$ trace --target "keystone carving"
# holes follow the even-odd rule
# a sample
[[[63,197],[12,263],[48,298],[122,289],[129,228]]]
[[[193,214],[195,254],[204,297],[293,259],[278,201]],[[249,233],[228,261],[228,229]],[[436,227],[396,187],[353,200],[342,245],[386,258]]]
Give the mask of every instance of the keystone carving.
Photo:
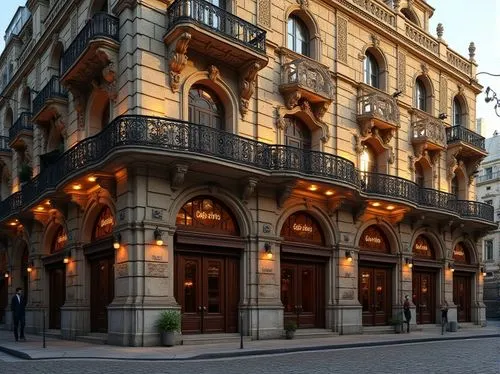
[[[245,204],[253,193],[258,182],[258,180],[254,178],[248,178],[242,192],[242,200]]]
[[[240,77],[240,112],[242,117],[244,117],[248,111],[249,101],[255,90],[256,80],[257,74],[261,68],[261,64],[257,62],[253,62],[245,68]]]
[[[173,42],[174,48],[170,55],[169,63],[168,63],[170,71],[170,83],[171,89],[174,93],[178,91],[180,86],[180,75],[182,71],[185,67],[188,59],[187,54],[188,45],[191,38],[191,34],[184,32]]]

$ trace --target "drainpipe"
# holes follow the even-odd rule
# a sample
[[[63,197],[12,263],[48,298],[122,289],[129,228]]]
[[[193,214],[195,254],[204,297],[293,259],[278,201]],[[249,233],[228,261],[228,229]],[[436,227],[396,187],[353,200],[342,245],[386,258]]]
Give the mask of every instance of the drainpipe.
[[[259,286],[260,288],[258,272],[259,264],[259,227],[260,223],[259,218],[260,220],[259,207],[259,192],[257,188],[256,195],[256,208],[257,234],[256,247],[257,251],[256,258],[256,274],[255,272],[256,280],[256,299],[257,321],[257,340],[260,340],[260,318],[259,297]]]

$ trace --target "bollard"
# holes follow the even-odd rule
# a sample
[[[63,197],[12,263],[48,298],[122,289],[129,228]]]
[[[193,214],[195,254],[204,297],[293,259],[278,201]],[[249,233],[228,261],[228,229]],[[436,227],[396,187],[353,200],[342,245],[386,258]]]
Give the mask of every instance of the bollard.
[[[46,344],[45,329],[45,310],[43,310],[43,317],[42,330],[43,328],[42,332],[43,344],[43,348],[46,348]]]

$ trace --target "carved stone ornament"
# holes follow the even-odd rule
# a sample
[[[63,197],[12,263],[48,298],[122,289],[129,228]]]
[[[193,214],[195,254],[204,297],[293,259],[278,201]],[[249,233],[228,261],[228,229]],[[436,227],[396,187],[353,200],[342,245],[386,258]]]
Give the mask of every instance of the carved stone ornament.
[[[288,109],[282,105],[277,108],[277,127],[281,130],[285,130],[287,123],[286,125],[285,116],[295,116],[299,118],[303,121],[321,130],[321,142],[327,142],[330,136],[328,126],[325,122],[318,120],[312,111],[310,106],[307,101],[303,101],[300,106],[296,106],[292,109]]]
[[[258,180],[254,178],[248,178],[243,188],[242,195],[242,200],[245,204],[253,193],[258,182]]]
[[[262,233],[270,233],[271,231],[271,225],[269,224],[264,224],[263,227],[262,231],[264,232]]]
[[[279,208],[282,208],[287,199],[289,198],[293,190],[294,186],[294,184],[290,183],[291,184],[287,184],[282,188],[278,190],[277,191],[277,204]]]
[[[452,180],[455,174],[455,169],[459,166],[459,162],[456,156],[460,153],[460,152],[462,148],[461,146],[447,151],[447,176],[448,180]]]
[[[473,62],[475,61],[475,53],[476,49],[475,44],[474,42],[470,42],[469,46],[468,48],[470,61]]]
[[[100,187],[108,192],[111,197],[116,198],[116,181],[114,177],[99,177],[96,182]]]
[[[297,0],[297,2],[302,10],[304,10],[308,9],[309,5],[309,0]]]
[[[442,23],[438,23],[437,28],[436,26],[436,30],[438,38],[438,39],[442,39],[443,34],[444,32],[444,28]]]
[[[180,86],[180,75],[182,71],[185,67],[188,59],[187,54],[188,45],[191,39],[191,34],[184,32],[177,39],[172,42],[173,49],[170,54],[168,65],[170,70],[170,83],[171,89],[174,93],[178,91]]]
[[[208,70],[208,73],[209,79],[215,82],[220,78],[220,72],[218,68],[214,65],[210,65],[207,70]]]
[[[188,166],[183,164],[176,164],[172,171],[171,172],[171,187],[174,191],[184,184],[185,176],[188,170]]]
[[[161,209],[154,209],[153,207],[152,212],[152,219],[157,220],[162,220],[163,218],[163,210]]]
[[[421,70],[424,75],[428,75],[429,69],[427,64],[426,63],[422,63],[421,66]]]
[[[378,48],[380,44],[380,40],[378,36],[375,34],[371,34],[370,39],[371,37],[371,42],[373,47]]]
[[[260,63],[256,62],[252,62],[244,68],[240,75],[240,80],[239,84],[240,90],[240,112],[242,117],[244,117],[248,111],[249,101],[255,90],[256,80],[257,74],[262,67]]]

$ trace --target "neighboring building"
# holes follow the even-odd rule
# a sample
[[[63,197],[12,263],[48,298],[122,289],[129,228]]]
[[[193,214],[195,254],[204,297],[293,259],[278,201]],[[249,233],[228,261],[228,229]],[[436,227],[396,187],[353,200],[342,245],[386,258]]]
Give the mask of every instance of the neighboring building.
[[[495,222],[500,222],[500,135],[496,131],[493,137],[486,139],[486,148],[488,155],[481,164],[476,182],[478,199],[483,202],[493,206],[495,211],[494,216]],[[497,229],[491,232],[483,238],[483,260],[485,264],[485,271],[487,275],[484,281],[484,300],[487,308],[486,311],[488,317],[500,318],[500,230],[497,226]]]
[[[494,127],[491,122],[487,120],[484,118],[480,118],[476,119],[476,127],[475,132],[486,138],[493,136],[494,131],[495,133]]]
[[[486,155],[483,138],[475,133],[476,95],[482,91],[475,79],[474,45],[466,59],[447,47],[440,24],[435,38],[426,30],[434,9],[425,1],[321,1],[145,0],[29,0],[26,6],[32,16],[10,36],[0,59],[0,71],[9,70],[0,100],[2,181],[0,215],[2,230],[0,265],[6,276],[0,287],[4,307],[19,284],[28,293],[27,324],[29,331],[40,332],[43,324],[68,340],[99,331],[109,344],[148,346],[160,343],[155,321],[162,309],[182,310],[182,337],[186,342],[191,334],[225,333],[224,340],[240,331],[256,340],[282,336],[285,321],[294,321],[298,326],[350,334],[377,329],[401,314],[404,295],[412,295],[413,324],[439,324],[441,303],[448,302],[450,321],[484,325],[482,237],[495,227],[492,206],[474,201],[476,167]]]

